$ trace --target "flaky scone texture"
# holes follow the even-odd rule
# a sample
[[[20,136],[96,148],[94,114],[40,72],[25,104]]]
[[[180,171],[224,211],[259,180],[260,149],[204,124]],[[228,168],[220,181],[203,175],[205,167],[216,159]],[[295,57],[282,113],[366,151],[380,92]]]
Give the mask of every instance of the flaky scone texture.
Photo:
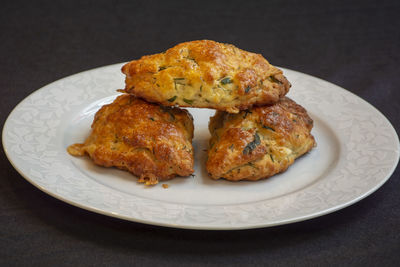
[[[177,176],[187,176],[194,172],[193,167],[194,163],[192,142],[193,134],[193,119],[187,111],[183,109],[160,106],[146,102],[128,94],[117,96],[113,103],[103,106],[95,115],[90,135],[83,144],[75,144],[68,147],[68,153],[77,156],[88,154],[95,164],[107,167],[116,167],[130,172],[139,177],[139,181],[148,185],[155,184],[160,180],[166,180]]]
[[[166,106],[209,108],[235,113],[249,108],[255,105],[262,105],[274,103],[287,93],[290,87],[290,83],[283,75],[281,70],[271,65],[262,55],[245,51],[231,45],[208,40],[198,40],[179,44],[163,53],[146,56],[128,63],[122,67],[122,72],[126,75],[124,91],[151,102],[159,103]]]
[[[206,166],[208,172],[213,179],[223,178],[234,181],[243,180],[257,180],[268,177],[286,170],[296,159],[310,150],[315,146],[315,141],[311,133],[313,121],[308,115],[305,109],[285,96],[276,104],[262,107],[258,107],[235,114],[231,114],[219,111],[210,119],[209,128],[211,135],[210,144]]]

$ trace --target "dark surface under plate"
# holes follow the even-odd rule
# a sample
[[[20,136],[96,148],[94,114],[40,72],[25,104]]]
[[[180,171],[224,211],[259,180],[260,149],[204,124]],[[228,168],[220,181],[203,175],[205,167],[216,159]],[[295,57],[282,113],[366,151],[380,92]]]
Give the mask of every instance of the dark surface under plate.
[[[148,54],[160,52],[180,42],[198,39],[210,39],[234,44],[243,49],[263,54],[271,63],[319,77],[345,88],[371,103],[385,115],[399,133],[400,125],[400,78],[398,65],[400,61],[400,1],[230,1],[190,3],[186,1],[59,1],[2,1],[0,11],[0,122],[2,126],[13,108],[30,93],[57,79],[100,66],[127,61]],[[400,259],[400,173],[398,167],[388,182],[370,196],[354,205],[329,215],[303,222],[271,228],[235,231],[203,231],[172,229],[124,221],[96,214],[68,205],[45,194],[30,184],[14,170],[1,148],[0,153],[0,265],[7,265],[134,265],[138,266],[263,265],[368,265],[396,266]]]

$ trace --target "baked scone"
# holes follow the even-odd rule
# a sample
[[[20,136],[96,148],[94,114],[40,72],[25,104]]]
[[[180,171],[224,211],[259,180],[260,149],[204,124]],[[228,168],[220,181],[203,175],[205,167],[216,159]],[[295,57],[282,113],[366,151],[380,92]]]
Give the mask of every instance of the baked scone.
[[[284,171],[299,157],[313,148],[315,144],[314,138],[310,133],[313,126],[313,121],[308,115],[305,109],[289,98],[285,97],[273,105],[258,107],[235,114],[218,111],[210,120],[209,127],[211,134],[210,144],[206,166],[208,172],[213,179],[224,178],[228,180],[257,180],[269,177],[277,173]]]
[[[163,53],[146,56],[128,63],[122,67],[122,72],[126,75],[124,91],[151,102],[159,103],[165,106],[172,106],[210,108],[235,113],[249,108],[255,105],[262,105],[274,103],[287,93],[290,87],[290,83],[283,75],[281,70],[273,66],[261,55],[242,50],[230,44],[225,44],[207,40],[198,40],[179,44]]]
[[[149,185],[156,184],[160,180],[166,180],[177,176],[188,176],[194,172],[193,168],[194,164],[192,141],[193,135],[193,119],[187,111],[178,108],[164,107],[149,103],[128,94],[117,96],[113,103],[103,106],[95,115],[90,135],[83,144],[76,144],[69,146],[67,150],[71,155],[80,156],[88,154],[95,164],[107,167],[116,167],[130,172],[139,177],[139,181]]]

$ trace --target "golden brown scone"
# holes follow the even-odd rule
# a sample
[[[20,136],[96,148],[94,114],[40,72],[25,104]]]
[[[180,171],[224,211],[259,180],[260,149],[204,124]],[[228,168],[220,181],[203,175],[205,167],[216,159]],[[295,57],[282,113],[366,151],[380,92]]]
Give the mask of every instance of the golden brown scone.
[[[177,175],[182,176],[187,176],[193,173],[193,148],[191,143],[193,136],[193,119],[187,111],[178,108],[164,107],[145,102],[130,95],[124,94],[116,98],[113,103],[103,106],[96,114],[92,126],[92,132],[83,144],[75,144],[68,147],[68,152],[72,155],[81,156],[87,153],[97,165],[108,167],[114,166],[130,172],[139,177],[139,182],[143,182],[148,185],[155,184],[160,180],[167,180]]]
[[[261,55],[245,51],[231,45],[208,40],[201,40],[181,43],[163,53],[145,56],[138,60],[134,60],[122,66],[122,71],[126,76],[125,82],[126,84],[125,91],[138,97],[167,106],[173,106],[209,108],[235,113],[249,108],[255,105],[262,105],[274,103],[287,93],[290,87],[290,83],[282,74],[281,70],[273,66]]]
[[[224,178],[228,180],[257,180],[269,177],[275,174],[286,170],[294,161],[298,157],[312,149],[316,143],[310,132],[313,126],[313,121],[308,115],[305,109],[285,96],[277,104],[262,107],[258,107],[235,114],[218,111],[210,120],[209,127],[211,134],[210,146],[206,166],[209,173],[213,179]]]

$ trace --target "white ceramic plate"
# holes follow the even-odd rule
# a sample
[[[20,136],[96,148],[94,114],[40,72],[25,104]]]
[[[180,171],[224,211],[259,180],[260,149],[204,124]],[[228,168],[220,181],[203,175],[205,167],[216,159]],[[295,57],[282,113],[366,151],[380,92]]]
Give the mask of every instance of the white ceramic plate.
[[[3,146],[10,161],[22,176],[39,189],[59,199],[78,207],[106,215],[143,223],[181,228],[202,229],[242,229],[272,226],[299,221],[323,215],[355,203],[378,189],[390,176],[399,161],[399,141],[395,131],[386,118],[368,103],[342,88],[317,78],[294,71],[283,69],[292,86],[289,96],[307,109],[314,122],[313,133],[319,146],[299,159],[285,172],[265,180],[254,182],[231,182],[223,180],[214,181],[209,178],[204,166],[209,135],[207,127],[209,118],[215,111],[204,109],[189,109],[195,120],[195,137],[193,142],[195,150],[195,176],[175,179],[166,182],[170,188],[164,189],[160,184],[150,188],[136,182],[136,178],[129,173],[115,169],[95,166],[89,159],[72,157],[65,151],[68,145],[83,141],[88,134],[94,113],[103,105],[112,101],[117,94],[115,90],[123,87],[124,78],[120,71],[121,63],[80,73],[60,80],[43,87],[26,98],[12,111],[3,128]]]

